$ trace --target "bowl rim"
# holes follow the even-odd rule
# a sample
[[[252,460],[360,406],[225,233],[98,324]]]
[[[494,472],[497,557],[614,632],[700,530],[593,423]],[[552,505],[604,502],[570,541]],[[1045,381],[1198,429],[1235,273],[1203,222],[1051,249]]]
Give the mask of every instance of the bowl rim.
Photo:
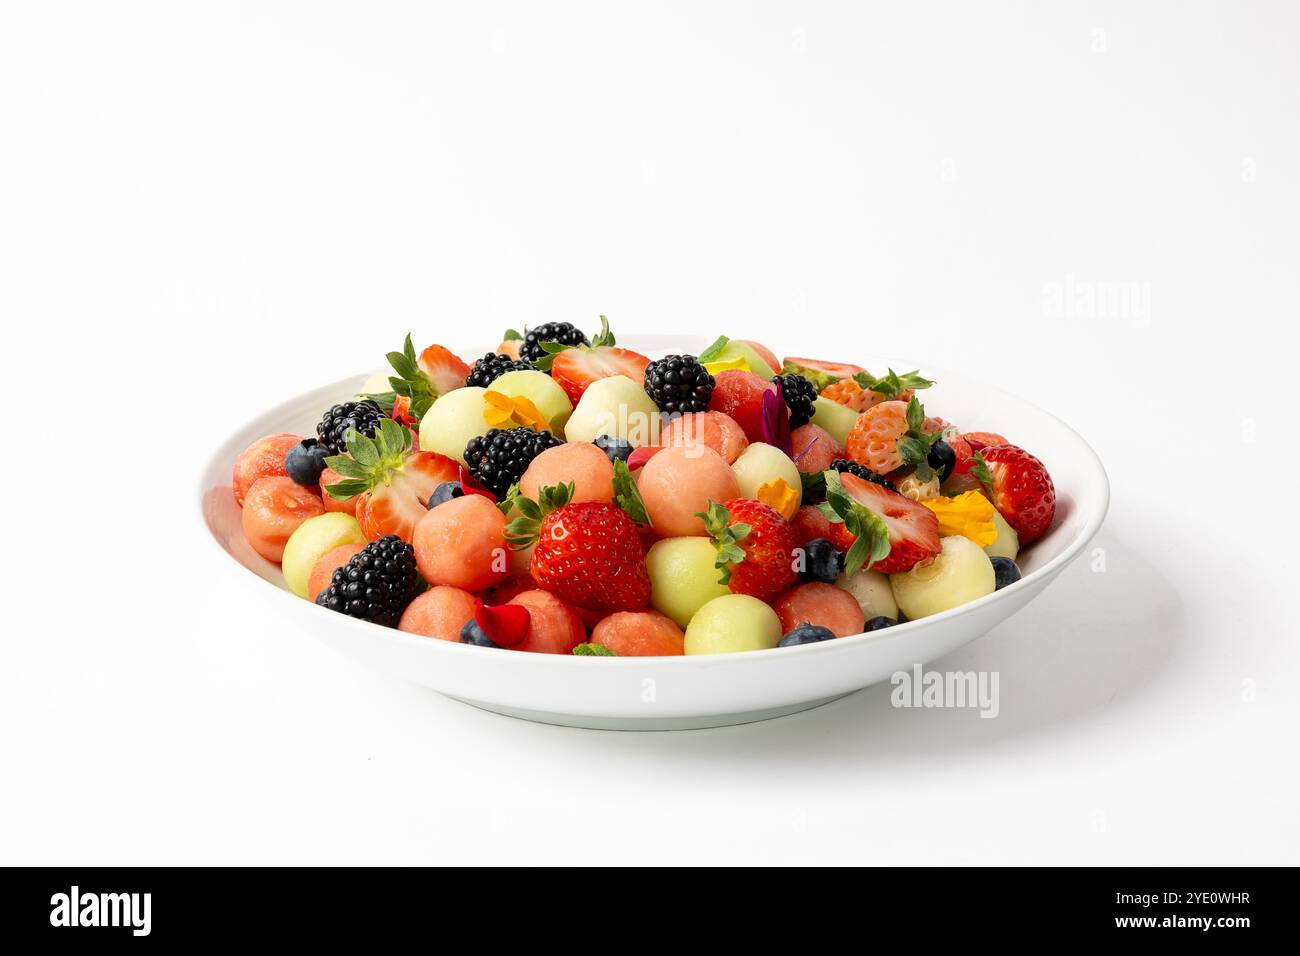
[[[932,364],[895,360],[891,367],[925,368],[939,383],[945,376],[1012,400],[1048,419],[1071,438],[1082,453],[1080,465],[1091,471],[1083,480],[1096,489],[1095,502],[1073,539],[1055,556],[1014,583],[975,600],[914,621],[905,621],[884,629],[811,644],[715,654],[642,657],[583,657],[584,664],[556,665],[557,660],[571,660],[573,655],[513,652],[509,656],[519,667],[583,667],[595,660],[600,667],[644,667],[651,663],[670,667],[717,666],[722,662],[791,659],[792,655],[851,652],[854,647],[903,640],[924,630],[1007,600],[1014,600],[1022,589],[1041,581],[1044,585],[1082,552],[1103,524],[1110,506],[1110,481],[1098,454],[1082,435],[1065,421],[1033,402],[999,386],[988,385],[964,373]],[[473,647],[390,628],[342,615],[306,601],[241,564],[219,541],[204,513],[204,500],[213,489],[207,477],[219,466],[227,470],[234,465],[225,446],[233,443],[229,437],[201,465],[198,476],[199,507],[197,517],[204,534],[225,560],[220,561],[240,578],[252,577],[290,600],[328,618],[333,624],[362,629],[358,636],[383,637],[403,643],[412,648],[435,648],[431,653],[479,654],[498,649]],[[623,336],[630,343],[656,341],[656,346],[643,344],[639,347],[690,347],[709,341],[701,336],[674,336],[651,334]],[[283,416],[308,393],[301,393],[267,408],[255,421]],[[319,387],[315,391],[341,391],[368,373],[359,373]],[[781,658],[771,658],[772,649],[782,651]]]

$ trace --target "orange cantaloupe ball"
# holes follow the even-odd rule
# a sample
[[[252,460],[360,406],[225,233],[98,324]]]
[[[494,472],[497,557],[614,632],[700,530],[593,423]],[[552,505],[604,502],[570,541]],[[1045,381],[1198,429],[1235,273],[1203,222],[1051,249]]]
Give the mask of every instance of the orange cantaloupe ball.
[[[576,645],[583,642],[587,633],[577,610],[550,592],[536,589],[519,593],[507,603],[514,605],[521,605],[527,608],[530,614],[529,628],[523,641],[513,649],[518,650],[543,653],[570,654]]]
[[[408,606],[398,624],[398,630],[453,642],[459,642],[463,626],[474,617],[475,599],[472,594],[459,588],[447,586],[436,586],[417,596]]]
[[[573,442],[546,449],[530,463],[520,480],[520,491],[534,501],[543,487],[574,482],[575,488],[571,501],[579,501],[613,502],[613,465],[609,458],[599,447],[591,443]]]
[[[664,537],[701,536],[706,534],[703,522],[696,514],[705,512],[710,499],[722,503],[739,495],[736,477],[730,466],[718,453],[707,447],[693,445],[667,448],[654,455],[638,472],[637,484],[656,533]]]
[[[416,524],[412,539],[418,570],[429,584],[457,587],[470,592],[481,591],[505,579],[509,564],[504,535],[506,520],[494,503],[482,495],[468,494],[440,504],[422,516]]]
[[[601,619],[592,630],[591,642],[605,646],[619,656],[676,656],[684,653],[684,633],[678,625],[665,615],[657,611],[645,610],[628,612],[616,612]]]
[[[330,585],[334,571],[346,565],[351,558],[363,549],[364,544],[354,543],[341,545],[330,550],[319,558],[310,572],[308,584],[308,599],[313,600]]]

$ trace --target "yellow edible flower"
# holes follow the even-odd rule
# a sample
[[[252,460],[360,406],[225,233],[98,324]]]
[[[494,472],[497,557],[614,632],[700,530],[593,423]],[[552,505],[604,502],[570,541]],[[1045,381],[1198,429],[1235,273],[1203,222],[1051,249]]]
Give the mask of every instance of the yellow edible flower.
[[[997,537],[997,530],[991,519],[995,510],[991,502],[978,492],[969,491],[952,498],[938,497],[924,499],[920,503],[931,510],[937,516],[940,535],[957,535],[964,536],[983,548],[993,543]]]
[[[517,425],[536,430],[549,430],[549,424],[531,400],[522,396],[510,396],[494,391],[487,391],[484,397],[486,402],[483,413],[484,420],[489,426],[497,428],[509,428]]]
[[[741,357],[731,359],[720,360],[704,363],[703,366],[710,374],[715,375],[722,371],[737,369],[748,371],[752,369],[745,358]]]
[[[777,511],[787,521],[791,519],[797,509],[800,499],[800,493],[783,479],[779,477],[760,486],[757,492],[757,499]]]

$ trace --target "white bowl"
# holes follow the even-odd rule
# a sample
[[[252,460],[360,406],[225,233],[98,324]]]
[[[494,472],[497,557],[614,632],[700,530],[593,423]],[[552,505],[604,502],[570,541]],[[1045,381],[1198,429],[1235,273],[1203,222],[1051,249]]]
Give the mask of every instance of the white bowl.
[[[980,636],[1028,604],[1084,549],[1103,523],[1110,494],[1105,470],[1089,445],[1066,424],[1028,402],[955,373],[921,365],[939,383],[924,396],[934,413],[972,429],[998,430],[1042,459],[1052,473],[1058,497],[1055,526],[1018,558],[1024,577],[1011,586],[951,611],[876,632],[800,647],[719,655],[653,658],[580,658],[489,649],[421,637],[349,618],[295,597],[284,588],[278,565],[263,560],[245,543],[231,485],[232,464],[239,453],[260,436],[283,431],[310,436],[323,408],[352,396],[367,376],[361,375],[316,390],[275,407],[233,432],[208,462],[201,481],[201,510],[212,537],[234,560],[228,566],[248,583],[248,596],[295,604],[302,624],[337,647],[379,668],[470,704],[502,714],[551,723],[601,729],[648,730],[703,728],[762,720],[812,708],[942,656]],[[675,351],[699,352],[705,340],[630,335],[621,343],[653,357]]]

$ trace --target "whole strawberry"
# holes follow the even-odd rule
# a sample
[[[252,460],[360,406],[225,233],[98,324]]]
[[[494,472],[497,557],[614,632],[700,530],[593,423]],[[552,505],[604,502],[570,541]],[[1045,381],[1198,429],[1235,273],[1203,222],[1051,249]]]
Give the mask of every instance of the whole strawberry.
[[[981,448],[976,454],[976,463],[970,471],[986,486],[994,505],[1005,520],[1017,533],[1021,545],[1032,543],[1044,534],[1054,518],[1056,498],[1053,482],[1047,470],[1040,460],[1020,447],[1008,443]]]
[[[507,526],[507,540],[512,548],[521,549],[537,542],[529,567],[536,585],[581,608],[601,612],[633,611],[645,607],[650,597],[650,583],[637,525],[620,506],[606,502],[569,502],[574,485],[543,487],[536,502],[523,496],[512,499],[521,515]]]
[[[722,504],[710,500],[707,512],[699,513],[719,552],[716,565],[721,572],[720,581],[734,593],[749,595],[768,602],[794,584],[797,578],[793,551],[797,544],[795,532],[775,509],[755,499],[737,498]]]

